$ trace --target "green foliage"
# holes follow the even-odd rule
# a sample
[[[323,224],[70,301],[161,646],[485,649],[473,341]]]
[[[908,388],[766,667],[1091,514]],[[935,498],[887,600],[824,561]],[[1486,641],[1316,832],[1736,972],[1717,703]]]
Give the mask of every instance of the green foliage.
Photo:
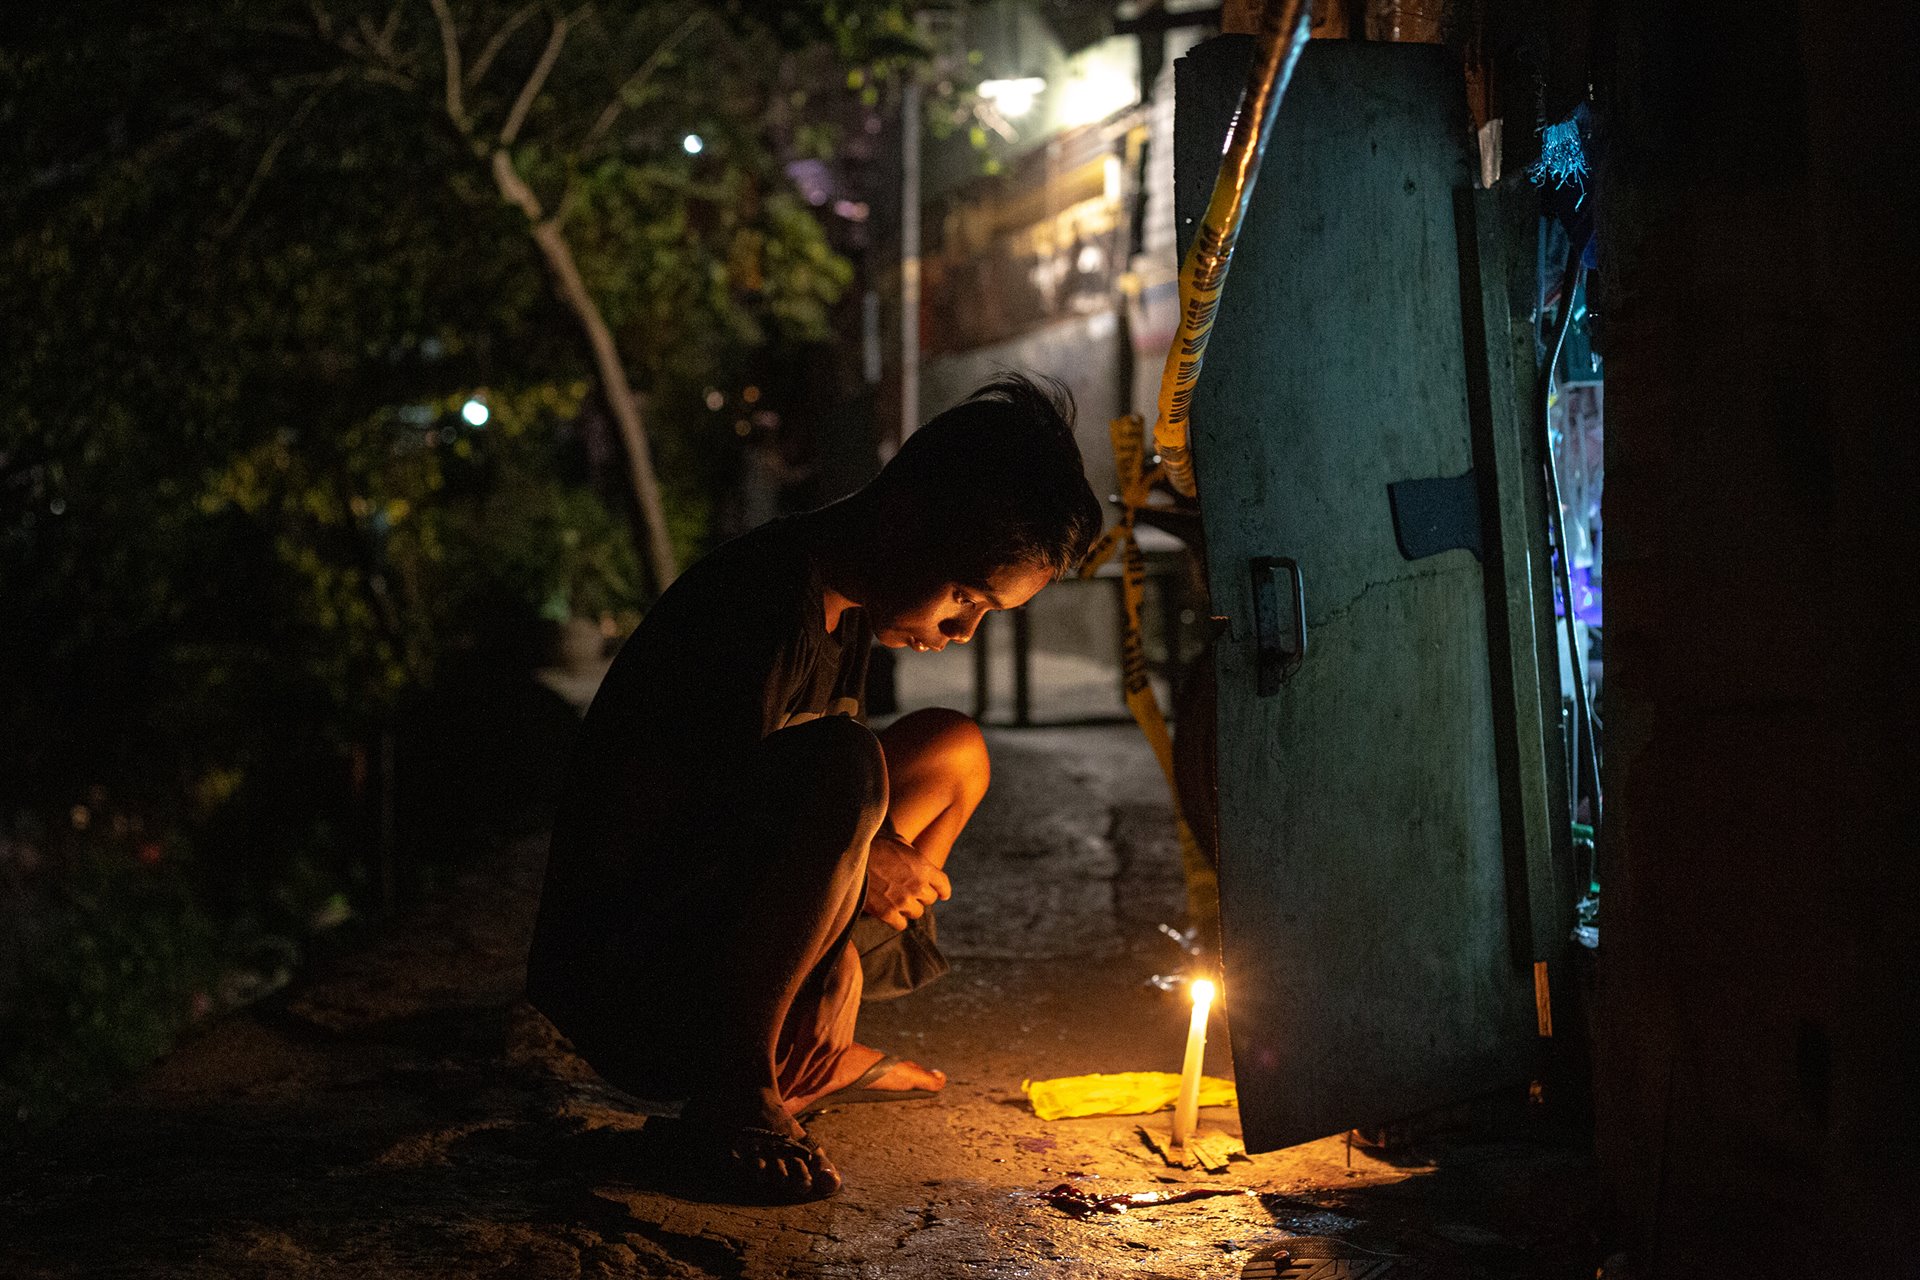
[[[585,185],[580,200],[580,261],[590,277],[607,282],[607,318],[655,375],[694,381],[713,370],[716,352],[756,348],[775,338],[791,342],[819,341],[829,336],[828,311],[851,280],[851,267],[830,249],[816,219],[801,201],[783,190],[764,194],[749,175],[733,171],[708,182],[647,167],[618,167],[607,181]]]
[[[559,436],[581,413],[585,383],[451,395],[435,402],[386,408],[304,447],[283,436],[237,455],[211,477],[199,503],[208,516],[234,515],[271,552],[288,590],[282,619],[282,656],[298,658],[334,704],[384,722],[407,694],[433,684],[438,653],[452,637],[473,637],[504,618],[637,617],[640,575],[631,539],[592,490],[563,480]],[[485,424],[469,424],[460,413],[470,399],[487,407]]]
[[[483,437],[429,446],[395,424],[428,405],[442,424],[471,387],[565,390],[576,410],[592,371],[575,320],[558,305],[522,213],[496,191],[484,150],[518,100],[554,30],[549,13],[509,29],[516,6],[454,4],[470,138],[446,118],[442,37],[427,6],[188,3],[150,12],[96,2],[62,6],[0,57],[6,123],[21,145],[0,162],[1,309],[35,319],[0,372],[0,480],[15,514],[0,522],[0,572],[9,584],[0,654],[20,674],[21,741],[40,780],[142,774],[163,790],[241,755],[249,700],[292,678],[311,685],[300,704],[343,711],[342,738],[432,676],[436,639],[476,597],[505,595],[532,609],[632,610],[644,587],[605,516],[625,469],[603,464],[597,493],[564,448],[458,460]],[[588,290],[617,333],[630,374],[651,396],[654,441],[678,539],[697,549],[711,502],[697,415],[676,412],[674,393],[764,343],[819,340],[850,272],[780,173],[764,67],[805,42],[830,39],[842,56],[907,57],[910,29],[896,6],[840,3],[689,7],[661,2],[587,9],[526,115],[513,161],[564,227]],[[676,145],[695,127],[711,142],[698,158]],[[572,419],[550,409],[540,430],[556,438]],[[182,710],[210,730],[181,742]],[[504,34],[487,68],[479,51]]]
[[[430,5],[342,0],[188,0],[157,7],[79,0],[36,10],[0,52],[0,313],[10,317],[0,406],[0,822],[51,831],[100,790],[166,843],[158,868],[99,841],[56,852],[11,902],[32,904],[31,947],[0,967],[0,1016],[23,1009],[29,1036],[8,1039],[7,1098],[63,1098],[148,1059],[180,1023],[182,1002],[269,937],[268,971],[313,921],[367,903],[367,751],[461,655],[485,647],[516,621],[578,614],[631,626],[649,597],[628,524],[625,477],[579,318],[560,302],[524,211],[502,196],[491,155],[524,97],[511,163],[560,229],[643,397],[675,541],[686,558],[708,538],[716,448],[696,399],[702,380],[770,345],[820,340],[851,272],[783,176],[784,141],[806,126],[790,93],[803,48],[830,45],[835,72],[812,101],[830,102],[849,58],[884,70],[918,54],[903,8],[879,3],[620,3],[565,10],[452,0],[464,119],[448,112],[443,36]],[[562,15],[574,24],[544,83],[529,88]],[[490,408],[484,427],[460,419],[470,395]],[[679,140],[697,130],[709,145],[690,157]],[[825,126],[807,133],[809,150],[832,148]]]
[[[182,1027],[214,1010],[222,975],[220,931],[196,900],[189,877],[176,873],[160,840],[74,839],[52,854],[58,864],[28,876],[21,868],[22,856],[34,846],[17,839],[1,842],[0,881],[8,891],[11,954],[0,955],[0,977],[7,985],[0,1041],[0,1135],[36,1126],[97,1093],[106,1082],[144,1066],[168,1047]]]
[[[413,580],[437,585],[454,625],[470,629],[501,612],[559,622],[569,617],[612,618],[631,626],[642,603],[641,572],[632,541],[608,507],[590,490],[560,479],[553,442],[563,423],[577,418],[586,395],[585,383],[566,387],[540,386],[512,395],[494,390],[487,400],[493,415],[483,431],[461,424],[445,465],[449,470],[445,499],[422,507],[415,540],[403,551]],[[449,404],[448,423],[458,421]],[[442,426],[441,439],[456,427]]]

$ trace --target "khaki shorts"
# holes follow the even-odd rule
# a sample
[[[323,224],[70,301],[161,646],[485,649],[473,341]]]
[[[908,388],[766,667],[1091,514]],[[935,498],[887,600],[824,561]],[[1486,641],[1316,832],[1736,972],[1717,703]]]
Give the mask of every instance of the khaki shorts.
[[[950,963],[939,949],[933,908],[929,908],[921,917],[910,921],[905,931],[897,931],[874,916],[861,915],[852,929],[852,943],[859,955],[863,974],[863,1003],[893,999],[923,987],[949,971]]]

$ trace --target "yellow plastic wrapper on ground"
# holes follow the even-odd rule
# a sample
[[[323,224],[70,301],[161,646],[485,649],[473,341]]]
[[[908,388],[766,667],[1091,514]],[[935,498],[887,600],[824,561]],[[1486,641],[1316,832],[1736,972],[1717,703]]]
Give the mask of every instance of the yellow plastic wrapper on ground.
[[[1038,1117],[1048,1120],[1091,1116],[1144,1114],[1173,1107],[1179,1087],[1180,1075],[1168,1072],[1125,1072],[1064,1077],[1039,1081],[1024,1081],[1022,1085]],[[1200,1081],[1199,1106],[1237,1105],[1236,1085],[1224,1079],[1202,1076]]]

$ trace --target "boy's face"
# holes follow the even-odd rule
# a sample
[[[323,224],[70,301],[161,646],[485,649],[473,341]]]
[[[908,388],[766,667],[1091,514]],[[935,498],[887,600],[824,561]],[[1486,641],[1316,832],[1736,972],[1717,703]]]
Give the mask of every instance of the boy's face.
[[[1025,604],[1052,580],[1050,572],[1041,567],[1018,566],[997,570],[982,583],[946,582],[929,594],[897,601],[871,600],[863,602],[877,640],[888,647],[932,651],[942,649],[950,642],[964,643],[972,637],[986,612],[996,609],[1013,609]]]

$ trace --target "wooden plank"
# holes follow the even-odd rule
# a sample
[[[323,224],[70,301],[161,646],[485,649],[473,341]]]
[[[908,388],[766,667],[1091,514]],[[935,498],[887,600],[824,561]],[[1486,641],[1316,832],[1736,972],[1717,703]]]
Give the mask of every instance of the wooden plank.
[[[1541,666],[1541,654],[1553,652],[1552,638],[1538,635],[1540,594],[1553,592],[1539,551],[1542,527],[1529,492],[1542,488],[1536,464],[1531,474],[1525,435],[1536,427],[1516,392],[1503,231],[1495,192],[1461,190],[1456,198],[1460,245],[1464,359],[1475,463],[1481,482],[1490,671],[1512,933],[1516,962],[1543,961],[1563,955],[1571,925],[1574,898],[1556,864],[1556,821],[1564,828],[1564,805],[1557,805],[1548,759],[1562,751],[1558,723],[1548,721],[1540,690],[1558,684],[1557,674]]]

